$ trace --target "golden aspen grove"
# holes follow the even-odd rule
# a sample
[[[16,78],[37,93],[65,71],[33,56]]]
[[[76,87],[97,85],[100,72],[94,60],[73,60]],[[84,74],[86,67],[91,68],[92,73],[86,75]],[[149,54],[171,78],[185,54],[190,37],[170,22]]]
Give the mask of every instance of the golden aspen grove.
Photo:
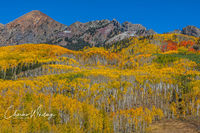
[[[151,124],[166,119],[192,121],[200,125],[200,43],[200,38],[179,34],[157,34],[148,36],[132,37],[105,47],[86,47],[82,50],[77,51],[69,50],[60,46],[45,44],[26,44],[11,46],[4,46],[0,47],[0,132],[5,133],[15,132],[18,133],[89,133],[112,133],[151,132]]]

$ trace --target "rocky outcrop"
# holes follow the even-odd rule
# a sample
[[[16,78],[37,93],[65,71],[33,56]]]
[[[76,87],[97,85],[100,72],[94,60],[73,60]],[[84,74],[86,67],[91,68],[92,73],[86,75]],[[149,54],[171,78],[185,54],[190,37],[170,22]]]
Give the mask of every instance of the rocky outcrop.
[[[152,35],[157,34],[154,30],[150,29],[151,30],[146,30],[144,34],[144,36],[147,35]]]
[[[191,36],[200,37],[200,29],[194,26],[188,26],[184,28],[183,29],[181,32],[183,34]]]
[[[176,29],[176,30],[169,32],[167,33],[170,34],[172,33],[181,34],[181,30]]]
[[[177,30],[179,29],[169,32],[166,33],[170,34],[173,33],[182,34],[190,36],[200,37],[200,29],[194,26],[189,25],[189,26],[186,27],[181,30]]]
[[[123,23],[122,26],[122,31],[123,31],[127,32],[125,31],[133,32],[138,33],[136,32],[142,31],[146,31],[146,28],[140,24],[133,24],[129,22],[127,22],[127,21]]]
[[[117,35],[112,38],[111,38],[107,41],[106,42],[107,45],[110,44],[126,39],[130,37],[145,36],[157,34],[156,32],[151,29],[150,30],[146,30],[146,28],[139,24],[132,24],[132,26],[129,26],[132,28],[127,28],[126,30],[122,30],[126,32],[122,32],[122,33]]]
[[[0,46],[4,45],[6,45],[1,42],[3,40],[4,40],[5,37],[3,36],[4,30],[5,25],[4,27],[4,25],[0,23],[0,42]]]
[[[132,32],[127,32],[129,31],[125,32],[124,32],[113,37],[107,41],[106,40],[106,44],[111,44],[116,42],[119,41],[126,39],[132,36],[134,36],[134,33]]]
[[[4,25],[0,23],[0,29],[3,29],[4,27]]]

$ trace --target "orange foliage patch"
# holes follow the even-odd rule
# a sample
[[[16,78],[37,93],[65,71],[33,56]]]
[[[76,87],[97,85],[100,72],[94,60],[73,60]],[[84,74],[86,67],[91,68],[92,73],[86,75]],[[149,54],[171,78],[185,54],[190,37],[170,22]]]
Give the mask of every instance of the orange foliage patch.
[[[161,47],[162,52],[173,50],[177,50],[178,46],[177,48],[177,43],[174,42],[170,40],[166,41],[167,44],[166,44]]]
[[[180,47],[184,47],[188,48],[188,51],[195,52],[197,51],[193,48],[193,46],[195,43],[195,42],[190,40],[188,41],[181,41],[178,45],[178,43],[171,41],[173,40],[170,40],[166,41],[167,44],[161,46],[162,53],[163,52],[176,50]]]
[[[194,45],[194,42],[189,40],[190,41],[182,41],[179,43],[179,47],[183,46],[188,48]]]

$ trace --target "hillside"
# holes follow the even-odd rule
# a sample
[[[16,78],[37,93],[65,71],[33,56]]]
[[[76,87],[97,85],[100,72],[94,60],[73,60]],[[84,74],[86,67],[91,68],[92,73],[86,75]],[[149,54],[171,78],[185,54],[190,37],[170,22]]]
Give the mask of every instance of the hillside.
[[[165,130],[162,125],[157,124],[158,121],[169,127],[177,127],[171,123],[169,124],[165,121],[175,121],[175,125],[181,123],[176,120],[182,120],[184,125],[189,125],[188,131],[198,132],[200,116],[200,58],[199,39],[195,37],[178,34],[157,34],[157,35],[138,37],[132,37],[105,48],[101,47],[86,47],[80,51],[73,51],[59,46],[46,44],[25,44],[21,45],[0,47],[0,111],[0,118],[1,132],[57,132],[61,133],[70,132],[137,132],[159,132]],[[31,118],[30,115],[12,115],[16,109],[21,113],[27,113],[38,108],[41,107],[40,113],[52,113],[52,116],[39,116],[35,113]],[[12,104],[14,107],[8,110],[6,116],[9,119],[5,119],[5,112]],[[198,126],[192,125],[188,121],[194,121]]]

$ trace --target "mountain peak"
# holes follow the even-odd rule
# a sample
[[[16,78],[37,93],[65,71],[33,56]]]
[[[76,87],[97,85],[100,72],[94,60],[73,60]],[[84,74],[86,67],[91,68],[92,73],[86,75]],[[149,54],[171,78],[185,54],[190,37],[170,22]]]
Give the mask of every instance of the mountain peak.
[[[42,12],[38,10],[34,10],[24,15],[23,17],[29,17],[27,16],[31,17],[29,16],[36,17],[42,16],[45,17],[50,17],[48,16]]]
[[[8,43],[9,44],[14,44],[33,43],[53,43],[52,40],[53,36],[55,39],[58,35],[58,31],[59,32],[63,31],[66,26],[54,20],[50,17],[40,11],[36,10],[34,10],[24,15],[5,25],[5,29],[3,33],[4,34],[4,38],[10,38],[7,40],[5,39],[0,42],[2,44]]]
[[[6,23],[7,28],[11,28],[16,26],[19,25],[23,27],[27,27],[31,25],[33,26],[36,25],[44,23],[46,23],[47,21],[52,22],[56,20],[54,20],[45,14],[38,10],[34,10],[22,16],[11,22],[7,24]]]
[[[28,13],[40,13],[38,14],[43,13],[41,11],[37,10],[33,10]]]

